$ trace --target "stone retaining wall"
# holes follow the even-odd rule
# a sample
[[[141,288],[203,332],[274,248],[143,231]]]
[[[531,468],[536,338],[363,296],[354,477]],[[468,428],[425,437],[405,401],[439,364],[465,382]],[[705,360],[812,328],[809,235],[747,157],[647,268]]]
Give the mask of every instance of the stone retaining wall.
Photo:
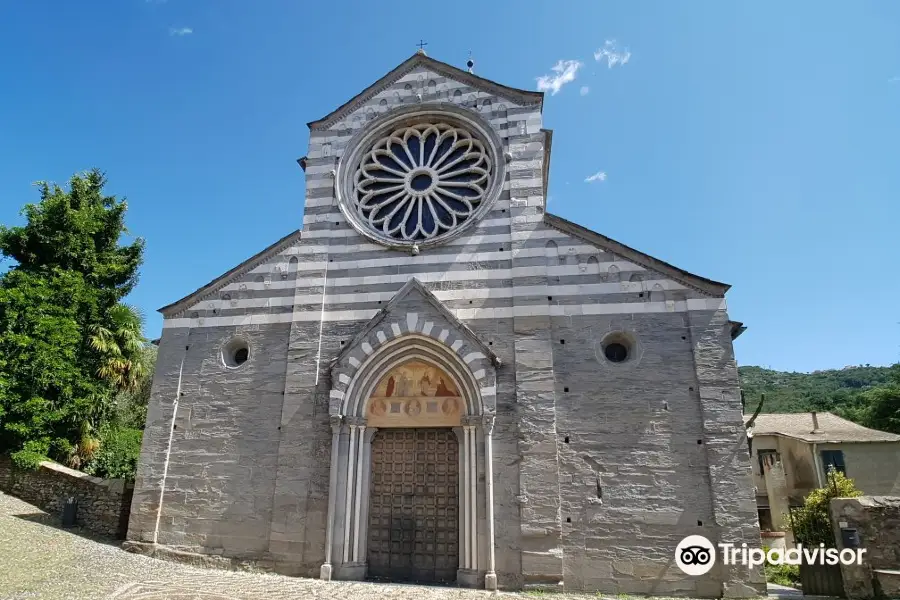
[[[7,457],[0,457],[0,490],[30,503],[55,516],[61,516],[65,501],[72,496],[77,502],[77,525],[92,533],[102,536],[120,539],[125,539],[133,491],[133,484],[122,479],[105,480],[50,462],[43,462],[37,471],[17,469]]]
[[[897,582],[900,577],[900,497],[884,496],[862,496],[855,498],[836,498],[831,500],[830,508],[833,527],[838,548],[843,549],[842,529],[854,530],[859,539],[859,547],[866,550],[861,566],[841,566],[845,592],[849,599],[884,597],[898,597],[900,586]]]

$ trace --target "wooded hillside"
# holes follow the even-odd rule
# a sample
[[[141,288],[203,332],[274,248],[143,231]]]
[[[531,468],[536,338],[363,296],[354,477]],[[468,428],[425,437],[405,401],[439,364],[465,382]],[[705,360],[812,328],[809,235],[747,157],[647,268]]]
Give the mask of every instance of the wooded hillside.
[[[776,413],[819,411],[828,411],[867,426],[889,431],[900,432],[896,413],[890,410],[896,400],[892,401],[900,385],[900,364],[889,367],[860,366],[806,373],[782,372],[754,366],[738,367],[748,413],[756,407],[761,394],[767,394],[763,412]]]

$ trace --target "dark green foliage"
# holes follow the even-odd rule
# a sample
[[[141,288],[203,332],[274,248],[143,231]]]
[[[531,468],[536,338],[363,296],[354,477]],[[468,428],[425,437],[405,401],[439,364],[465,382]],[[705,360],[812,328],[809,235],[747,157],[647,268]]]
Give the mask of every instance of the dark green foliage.
[[[143,344],[139,315],[130,316],[120,302],[135,286],[145,244],[139,239],[125,246],[118,243],[126,231],[124,224],[127,203],[102,194],[104,178],[97,170],[71,178],[68,191],[44,183],[40,184],[41,201],[22,209],[28,223],[17,227],[0,226],[0,255],[15,263],[0,279],[0,452],[17,453],[18,462],[33,464],[37,457],[46,456],[77,467],[90,460],[98,447],[97,432],[102,424],[115,418],[115,392],[137,384],[141,373],[130,365],[138,359]]]
[[[142,374],[134,388],[119,392],[115,398],[116,406],[116,422],[123,427],[138,429],[143,429],[146,421],[147,408],[150,398],[151,386],[157,355],[157,347],[147,344],[141,351]]]
[[[869,407],[866,422],[875,428],[894,433],[900,434],[900,381],[864,392],[863,398]]]
[[[826,487],[812,490],[804,500],[804,506],[792,510],[789,516],[785,520],[794,535],[796,541],[806,546],[813,547],[822,544],[829,548],[835,547],[836,543],[830,518],[829,509],[831,499],[836,498],[858,497],[864,494],[854,486],[853,480],[847,478],[838,471],[831,469],[828,473]]]
[[[135,472],[141,448],[143,431],[139,429],[111,425],[101,428],[99,449],[95,454],[92,460],[82,469],[89,474],[104,478],[120,478],[133,479]]]
[[[753,366],[739,367],[739,373],[748,406],[754,406],[761,393],[767,394],[764,412],[773,413],[828,411],[865,426],[900,434],[900,363],[891,367],[879,367],[863,366],[821,371],[807,374],[774,371]]]
[[[764,567],[767,582],[790,587],[796,587],[800,582],[799,565],[779,564],[772,564],[767,562]],[[763,546],[763,551],[768,555],[770,548],[767,546]]]

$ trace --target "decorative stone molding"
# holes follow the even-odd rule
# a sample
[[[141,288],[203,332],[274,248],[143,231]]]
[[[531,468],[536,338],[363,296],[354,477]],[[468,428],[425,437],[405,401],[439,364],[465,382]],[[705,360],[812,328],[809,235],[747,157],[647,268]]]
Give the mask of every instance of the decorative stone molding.
[[[482,415],[466,415],[468,416],[463,416],[460,420],[462,427],[474,427],[479,426],[483,424]]]
[[[355,191],[349,202],[354,204],[360,220],[389,241],[413,241],[439,238],[466,222],[484,200],[492,176],[492,165],[484,144],[466,129],[441,122],[428,120],[417,124],[403,126],[375,140],[370,150],[362,157],[354,176]]]
[[[343,416],[339,415],[330,415],[330,422],[332,431],[336,433],[340,431],[343,423]]]
[[[495,415],[491,413],[486,414],[482,415],[482,424],[484,431],[487,436],[492,434],[495,422]]]
[[[331,371],[332,388],[330,392],[332,414],[359,414],[345,412],[352,398],[348,398],[347,391],[362,369],[388,345],[400,349],[397,344],[410,343],[433,347],[436,355],[444,353],[455,357],[456,370],[471,381],[474,387],[471,394],[487,407],[494,406],[496,397],[496,369],[500,364],[498,357],[464,324],[453,315],[414,277],[400,290],[386,307],[370,321],[332,362]],[[419,294],[444,321],[422,313],[405,311],[394,315],[397,302],[415,293]],[[484,411],[479,407],[471,414],[480,414]],[[469,412],[466,407],[462,407],[462,412]]]
[[[488,212],[501,193],[507,167],[506,161],[502,159],[503,145],[495,130],[477,113],[445,103],[423,103],[397,109],[374,120],[355,134],[347,144],[348,149],[339,160],[336,186],[339,208],[349,223],[369,240],[390,248],[410,250],[415,245],[421,250],[454,239],[470,228]],[[410,140],[428,138],[435,134],[441,141],[453,139],[469,157],[459,164],[461,172],[443,171],[447,164],[439,163],[435,169],[433,153],[426,157],[419,146],[419,157],[413,156]],[[423,210],[438,210],[436,214],[445,226],[431,229],[422,220]],[[450,188],[456,189],[458,205],[439,198]],[[395,211],[405,211],[400,229],[394,221]],[[479,178],[475,183],[459,179],[470,172]],[[464,197],[458,190],[470,189],[476,196]],[[415,185],[418,179],[427,180],[428,186]],[[386,195],[382,186],[388,186],[392,195]],[[407,227],[413,220],[415,225],[410,232]],[[402,210],[395,204],[404,199]],[[477,183],[475,187],[460,187]],[[414,208],[417,216],[411,216]]]

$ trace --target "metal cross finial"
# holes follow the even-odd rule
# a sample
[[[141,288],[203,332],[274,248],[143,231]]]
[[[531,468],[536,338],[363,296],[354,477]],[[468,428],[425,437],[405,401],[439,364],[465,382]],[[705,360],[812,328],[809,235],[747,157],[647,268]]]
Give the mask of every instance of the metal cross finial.
[[[424,50],[424,46],[428,45],[429,44],[420,39],[420,43],[416,45],[418,46],[420,50]]]

